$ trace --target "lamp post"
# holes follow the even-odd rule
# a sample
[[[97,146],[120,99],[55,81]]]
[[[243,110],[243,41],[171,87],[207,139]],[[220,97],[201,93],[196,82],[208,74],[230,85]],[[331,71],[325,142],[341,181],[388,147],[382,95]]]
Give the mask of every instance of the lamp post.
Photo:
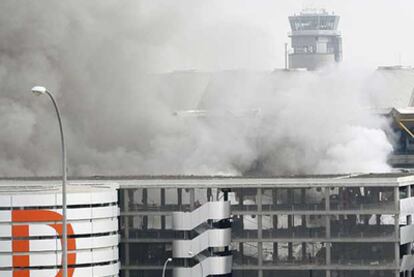
[[[61,141],[62,155],[62,209],[63,223],[62,221],[63,228],[62,237],[63,235],[62,246],[62,257],[63,277],[68,277],[67,270],[67,215],[66,211],[67,207],[66,194],[67,169],[66,160],[66,150],[63,130],[61,117],[59,109],[56,101],[52,93],[48,91],[45,87],[40,86],[36,86],[32,88],[32,93],[39,96],[42,95],[48,95],[52,102],[54,106],[56,112],[59,125]]]
[[[165,277],[166,268],[168,263],[172,261],[172,258],[168,258],[165,262],[163,267],[162,276],[163,277]]]

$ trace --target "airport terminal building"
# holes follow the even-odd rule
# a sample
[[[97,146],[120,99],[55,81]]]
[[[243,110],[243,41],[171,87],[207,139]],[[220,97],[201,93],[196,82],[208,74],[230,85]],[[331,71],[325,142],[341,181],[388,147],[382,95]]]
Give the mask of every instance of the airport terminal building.
[[[73,276],[107,276],[144,277],[161,276],[166,261],[166,276],[240,276],[247,277],[280,276],[310,277],[411,276],[414,265],[413,247],[414,235],[412,216],[414,212],[414,177],[406,174],[368,174],[360,175],[305,176],[265,178],[219,177],[183,177],[179,176],[80,178],[71,180],[68,198],[68,221],[72,229],[69,248],[73,254],[69,260]],[[60,265],[59,226],[60,200],[59,181],[47,178],[27,179],[0,179],[0,276],[28,276],[19,274],[30,271],[31,276],[59,276]],[[35,214],[43,213],[51,218],[39,217]]]

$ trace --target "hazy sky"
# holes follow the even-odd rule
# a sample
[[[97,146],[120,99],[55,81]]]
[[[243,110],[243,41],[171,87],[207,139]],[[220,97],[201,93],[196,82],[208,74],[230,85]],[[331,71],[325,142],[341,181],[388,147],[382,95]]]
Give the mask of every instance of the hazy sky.
[[[410,0],[293,0],[286,1],[276,0],[224,0],[193,0],[157,1],[151,0],[141,2],[145,12],[140,15],[151,17],[153,11],[163,6],[167,20],[175,19],[169,25],[170,31],[159,34],[159,39],[164,43],[159,45],[159,53],[164,70],[187,69],[216,70],[233,68],[270,69],[283,66],[283,45],[288,39],[287,34],[289,30],[288,16],[305,8],[325,8],[341,16],[339,27],[343,35],[344,63],[353,65],[375,67],[379,65],[387,65],[401,63],[407,65],[414,65],[414,38],[412,29],[414,25],[414,1]],[[147,32],[158,32],[149,27]]]

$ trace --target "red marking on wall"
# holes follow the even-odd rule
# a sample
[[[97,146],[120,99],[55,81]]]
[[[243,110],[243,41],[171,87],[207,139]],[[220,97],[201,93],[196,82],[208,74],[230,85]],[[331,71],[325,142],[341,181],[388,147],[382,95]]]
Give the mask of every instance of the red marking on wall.
[[[26,223],[21,225],[13,225],[12,230],[13,242],[12,240],[13,258],[13,268],[26,267],[30,267],[30,258],[29,254],[19,255],[19,253],[28,253],[30,250],[30,242],[27,238],[29,237],[29,226],[27,222],[43,222],[62,221],[63,218],[61,214],[52,211],[42,210],[14,210],[12,213],[12,219],[13,223]],[[26,269],[27,270],[17,270],[13,271],[13,277],[30,277],[30,271]],[[76,240],[73,238],[67,238],[67,248],[68,252],[76,250]],[[56,224],[48,224],[48,226],[54,228],[57,234],[62,237],[63,233],[63,226],[60,222]],[[76,263],[76,253],[68,253],[67,257],[68,265],[72,265]],[[71,224],[67,224],[67,235],[69,236],[74,234],[73,228]],[[68,268],[68,277],[73,277],[74,268]],[[55,277],[63,277],[63,271],[61,268]],[[63,240],[61,238],[61,244],[63,244]]]

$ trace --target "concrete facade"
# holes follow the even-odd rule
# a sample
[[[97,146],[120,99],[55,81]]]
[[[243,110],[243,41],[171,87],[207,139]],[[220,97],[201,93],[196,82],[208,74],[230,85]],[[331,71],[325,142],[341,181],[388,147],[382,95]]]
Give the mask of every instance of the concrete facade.
[[[119,227],[120,240],[119,253],[121,264],[120,276],[129,277],[150,277],[161,276],[164,262],[169,258],[174,258],[167,266],[166,276],[220,276],[265,277],[275,276],[298,277],[342,277],[379,276],[392,277],[413,275],[414,259],[413,251],[414,233],[412,218],[414,211],[414,176],[402,174],[389,174],[341,175],[265,178],[195,177],[115,177],[71,180],[71,184],[115,183],[119,185],[118,203],[120,208]],[[27,185],[27,181],[0,180],[0,185]],[[32,180],[31,184],[41,183],[46,185],[57,181]]]
[[[411,215],[414,211],[414,196],[411,192],[414,177],[400,175],[332,176],[296,178],[174,178],[120,181],[121,193],[121,225],[122,239],[121,244],[122,276],[160,276],[163,261],[173,255],[173,246],[177,236],[172,226],[172,211],[194,209],[210,200],[215,201],[222,199],[226,193],[231,204],[232,220],[232,276],[255,277],[269,276],[326,277],[391,276],[411,276],[413,257],[411,253],[413,239]],[[187,264],[181,259],[175,259],[167,270],[167,276],[172,276],[172,268],[181,267],[192,267],[198,261],[191,261]],[[154,252],[148,255],[147,250],[137,254],[135,249],[141,248]],[[150,259],[157,255],[159,259]]]

